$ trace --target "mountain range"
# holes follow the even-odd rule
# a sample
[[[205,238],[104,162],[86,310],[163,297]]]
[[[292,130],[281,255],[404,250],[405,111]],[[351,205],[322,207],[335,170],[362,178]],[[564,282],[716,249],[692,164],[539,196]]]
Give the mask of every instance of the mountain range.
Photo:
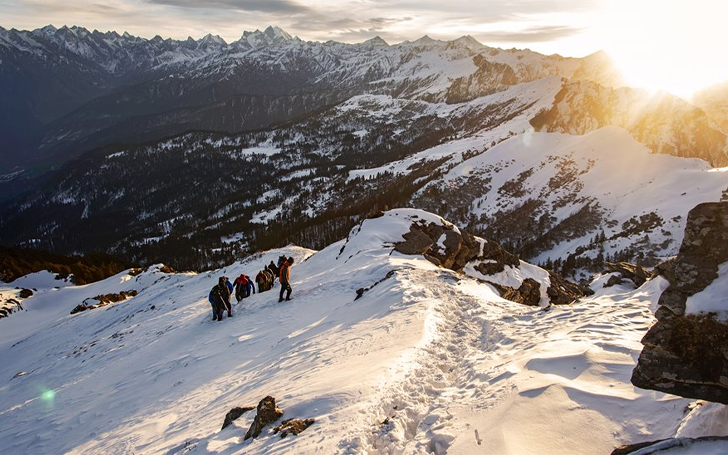
[[[443,42],[427,37],[391,46],[377,37],[360,44],[305,42],[276,27],[247,33],[231,44],[209,35],[199,40],[174,41],[50,26],[32,31],[0,30],[0,71],[2,98],[12,100],[2,114],[27,123],[20,129],[7,122],[6,134],[38,139],[35,148],[12,147],[0,187],[6,199],[0,211],[0,243],[41,248],[63,253],[110,252],[143,264],[163,261],[181,269],[199,269],[228,263],[232,258],[291,242],[320,249],[343,235],[366,214],[386,207],[413,206],[443,214],[478,234],[494,238],[526,258],[571,274],[597,272],[606,259],[625,259],[652,266],[678,251],[686,212],[697,203],[726,198],[728,179],[714,168],[728,165],[726,133],[720,122],[720,96],[705,110],[669,94],[627,87],[603,51],[581,59],[541,55],[528,50],[503,50],[482,45],[470,36]]]
[[[388,94],[400,98],[457,103],[552,74],[602,80],[612,76],[606,57],[599,53],[584,59],[548,57],[527,51],[505,51],[485,46],[468,36],[447,43],[426,38],[391,46],[378,37],[360,44],[305,42],[276,27],[244,33],[240,40],[229,44],[210,34],[199,40],[177,41],[158,37],[148,40],[124,34],[92,32],[80,27],[46,27],[32,31],[0,30],[0,98],[4,104],[1,137],[6,148],[1,165],[5,171],[20,167],[57,165],[90,149],[116,142],[141,142],[196,129],[235,132],[258,129],[289,121],[362,93]]]

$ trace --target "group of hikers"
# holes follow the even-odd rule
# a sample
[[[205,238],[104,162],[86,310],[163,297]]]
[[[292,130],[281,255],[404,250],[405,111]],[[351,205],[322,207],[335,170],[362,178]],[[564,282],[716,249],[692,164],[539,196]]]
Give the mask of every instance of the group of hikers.
[[[248,275],[241,273],[239,277],[235,279],[234,285],[224,276],[219,277],[218,282],[211,290],[208,296],[208,300],[212,307],[213,321],[222,321],[224,312],[227,311],[228,317],[233,317],[231,298],[234,295],[238,303],[256,292],[254,283]],[[286,293],[285,301],[291,300],[292,289],[290,285],[290,267],[294,261],[293,257],[280,256],[277,266],[273,260],[256,275],[255,282],[258,286],[258,293],[270,290],[273,286],[277,277],[281,287],[278,302],[282,302]]]

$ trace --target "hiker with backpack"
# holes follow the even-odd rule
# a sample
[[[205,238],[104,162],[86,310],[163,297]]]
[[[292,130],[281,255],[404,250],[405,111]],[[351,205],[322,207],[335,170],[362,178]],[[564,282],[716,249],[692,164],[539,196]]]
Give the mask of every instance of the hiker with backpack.
[[[294,257],[290,257],[287,259],[283,260],[279,270],[279,280],[281,287],[279,298],[279,302],[283,302],[283,297],[284,291],[287,291],[286,301],[292,300],[290,298],[292,290],[290,283],[290,267],[294,261]]]
[[[208,298],[213,306],[214,311],[213,316],[213,321],[222,321],[223,317],[223,313],[226,309],[228,313],[228,317],[232,317],[232,310],[230,301],[230,297],[232,293],[232,284],[228,281],[226,277],[220,277],[217,284],[211,290]]]
[[[252,286],[252,282],[248,276],[242,273],[235,281],[235,295],[238,302],[242,301],[241,300],[250,296],[250,289],[253,285]]]
[[[264,270],[261,270],[256,276],[255,280],[258,286],[258,293],[260,293],[269,290],[266,286],[267,277],[264,272]]]

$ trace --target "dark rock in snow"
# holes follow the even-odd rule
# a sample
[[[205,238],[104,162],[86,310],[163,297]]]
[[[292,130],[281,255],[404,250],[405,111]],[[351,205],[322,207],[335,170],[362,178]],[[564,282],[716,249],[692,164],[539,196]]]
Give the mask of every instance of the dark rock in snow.
[[[605,288],[611,287],[615,285],[622,284],[624,281],[624,279],[620,274],[611,276],[603,286]]]
[[[268,396],[261,400],[257,407],[257,413],[255,418],[244,438],[244,440],[251,438],[255,438],[259,436],[263,428],[279,419],[283,415],[283,411],[277,408],[273,397]]]
[[[225,417],[224,422],[221,428],[222,431],[233,422],[245,413],[256,408],[254,407],[235,407],[228,412]]]
[[[628,262],[617,262],[619,263],[606,262],[607,271],[620,273],[620,275],[624,278],[632,280],[634,284],[638,287],[645,283],[652,275],[652,274],[642,267]]]
[[[70,313],[71,315],[88,310],[91,308],[82,303],[73,308]]]
[[[409,232],[402,237],[406,240],[395,245],[395,250],[403,254],[412,255],[424,254],[431,248],[434,243],[432,239],[421,230],[416,227],[419,225],[413,224]]]
[[[583,287],[567,280],[560,275],[550,270],[548,271],[551,284],[547,289],[547,294],[551,303],[559,305],[564,304],[569,304],[586,295],[592,295],[594,292],[587,287]]]
[[[671,263],[657,268],[671,284],[662,294],[656,314],[658,321],[648,332],[642,340],[644,347],[632,376],[631,382],[638,387],[657,390],[682,396],[728,404],[728,325],[716,319],[714,314],[685,315],[687,298],[703,290],[717,277],[718,265],[728,260],[728,202],[700,204],[689,212],[684,239],[677,257]]]
[[[539,306],[540,300],[540,284],[532,278],[526,278],[518,289],[500,286],[504,289],[501,293],[501,297],[505,298],[505,299],[531,306]]]
[[[281,438],[285,438],[288,434],[298,435],[306,429],[315,422],[315,419],[307,419],[303,420],[299,419],[289,419],[283,421],[281,425],[274,428],[273,430],[276,434],[280,432]]]
[[[23,299],[27,298],[33,295],[33,291],[32,291],[29,289],[21,289],[20,294],[19,292],[19,297]]]

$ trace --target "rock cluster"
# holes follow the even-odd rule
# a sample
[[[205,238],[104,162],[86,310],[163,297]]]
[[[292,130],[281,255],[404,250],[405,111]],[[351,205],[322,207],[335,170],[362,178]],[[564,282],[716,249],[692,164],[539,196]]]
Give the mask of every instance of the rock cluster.
[[[71,315],[88,310],[94,309],[131,298],[139,294],[136,290],[131,290],[127,291],[122,291],[119,293],[111,293],[97,296],[92,299],[100,303],[89,305],[85,301],[74,308],[70,313]]]
[[[407,255],[422,255],[431,262],[439,266],[460,272],[468,263],[485,277],[505,271],[507,266],[514,268],[520,267],[520,259],[515,255],[505,250],[497,243],[491,240],[481,239],[447,224],[427,223],[421,220],[412,224],[409,231],[403,235],[404,241],[395,244],[394,250]],[[540,301],[540,283],[531,278],[526,278],[518,289],[513,288],[489,281],[499,292],[503,298],[520,303],[537,306]],[[552,304],[568,304],[585,295],[585,291],[577,285],[566,280],[556,273],[549,272],[551,284],[546,291]]]
[[[258,407],[236,407],[232,409],[227,413],[221,430],[223,430],[244,414],[249,411],[256,409],[257,413],[253,421],[243,439],[257,438],[265,427],[276,421],[282,416],[284,412],[276,406],[275,398],[271,396],[267,396],[259,402]],[[280,433],[282,439],[290,434],[297,435],[302,432],[315,422],[315,419],[289,419],[285,420],[278,426],[272,429],[275,434]]]
[[[671,283],[659,298],[659,307],[656,313],[658,321],[648,332],[642,340],[644,347],[632,376],[632,383],[638,387],[657,390],[683,396],[728,404],[728,325],[718,320],[711,314],[685,314],[687,298],[703,290],[718,277],[718,265],[728,261],[728,202],[700,204],[689,212],[684,239],[677,258],[655,269]]]

